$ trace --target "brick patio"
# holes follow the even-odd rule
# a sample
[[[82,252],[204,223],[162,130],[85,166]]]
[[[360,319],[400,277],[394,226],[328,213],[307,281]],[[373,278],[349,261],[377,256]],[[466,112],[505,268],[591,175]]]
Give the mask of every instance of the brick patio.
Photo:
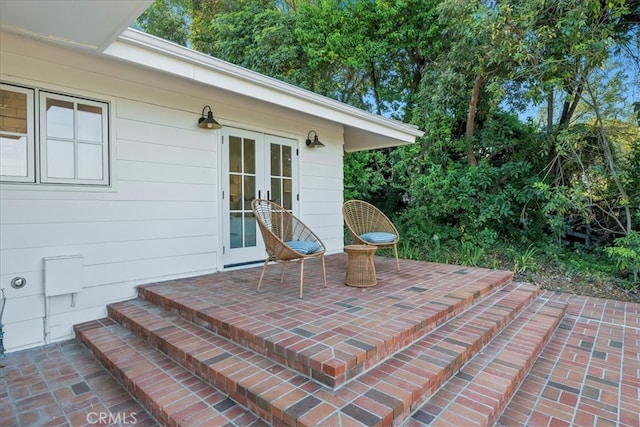
[[[392,259],[377,257],[378,285],[364,290],[343,285],[346,257],[341,253],[327,258],[328,288],[321,287],[319,262],[306,264],[304,300],[298,299],[297,266],[289,267],[292,280],[280,285],[280,268],[270,267],[259,295],[254,291],[260,269],[253,268],[140,287],[138,299],[110,305],[108,318],[77,326],[78,340],[4,355],[0,362],[0,426],[72,425],[157,425],[357,425],[555,425],[640,425],[638,411],[640,387],[640,317],[637,304],[542,292],[534,286],[512,282],[510,272],[402,260],[399,275]]]

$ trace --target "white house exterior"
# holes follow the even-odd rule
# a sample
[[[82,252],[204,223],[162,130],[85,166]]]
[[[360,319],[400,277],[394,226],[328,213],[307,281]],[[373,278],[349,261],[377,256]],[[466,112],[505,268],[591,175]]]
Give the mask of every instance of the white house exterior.
[[[410,143],[423,134],[415,127],[377,116],[125,27],[151,3],[147,1],[23,2],[0,1],[0,79],[2,86],[0,112],[0,287],[7,296],[3,318],[5,350],[13,351],[71,338],[73,324],[106,316],[105,304],[134,297],[137,284],[211,273],[265,259],[247,201],[257,196],[268,196],[288,206],[318,234],[332,254],[343,250],[343,152]],[[205,106],[210,106],[222,129],[210,130],[196,126]],[[326,146],[320,149],[310,148],[304,143],[312,129]],[[75,25],[81,18],[88,25]]]

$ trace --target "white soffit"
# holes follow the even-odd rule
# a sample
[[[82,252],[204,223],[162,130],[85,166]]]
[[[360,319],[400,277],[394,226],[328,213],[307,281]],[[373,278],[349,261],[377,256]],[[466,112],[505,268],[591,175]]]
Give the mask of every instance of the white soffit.
[[[103,53],[116,58],[195,81],[202,84],[247,96],[338,123],[344,126],[345,151],[356,151],[414,143],[416,138],[425,134],[415,126],[376,115],[267,76],[136,30],[128,29]]]
[[[0,28],[34,38],[67,46],[97,51],[102,51],[112,43],[132,22],[152,4],[154,0],[0,0]]]

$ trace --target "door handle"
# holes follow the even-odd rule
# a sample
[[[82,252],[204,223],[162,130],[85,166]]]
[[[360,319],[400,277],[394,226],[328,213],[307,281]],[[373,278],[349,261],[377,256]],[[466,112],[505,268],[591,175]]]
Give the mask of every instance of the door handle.
[[[261,190],[258,190],[258,199],[261,199]]]
[[[267,200],[271,201],[270,194],[270,190],[267,190]]]

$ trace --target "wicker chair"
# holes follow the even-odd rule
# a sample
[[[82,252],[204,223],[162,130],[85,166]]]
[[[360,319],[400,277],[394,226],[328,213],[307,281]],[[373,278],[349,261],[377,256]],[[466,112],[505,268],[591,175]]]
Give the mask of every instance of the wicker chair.
[[[293,214],[282,207],[268,200],[257,199],[252,202],[252,209],[265,243],[267,255],[256,292],[259,292],[267,266],[270,261],[283,263],[281,282],[283,281],[286,263],[292,261],[300,261],[300,298],[302,298],[303,289],[304,263],[306,259],[319,257],[321,261],[324,280],[324,287],[326,287],[325,246],[315,234]]]
[[[396,258],[397,271],[400,271],[399,265],[397,245],[399,241],[399,234],[396,228],[386,215],[376,207],[366,202],[359,200],[351,200],[344,203],[342,211],[345,222],[353,240],[354,244],[370,245],[380,247],[392,247]]]

